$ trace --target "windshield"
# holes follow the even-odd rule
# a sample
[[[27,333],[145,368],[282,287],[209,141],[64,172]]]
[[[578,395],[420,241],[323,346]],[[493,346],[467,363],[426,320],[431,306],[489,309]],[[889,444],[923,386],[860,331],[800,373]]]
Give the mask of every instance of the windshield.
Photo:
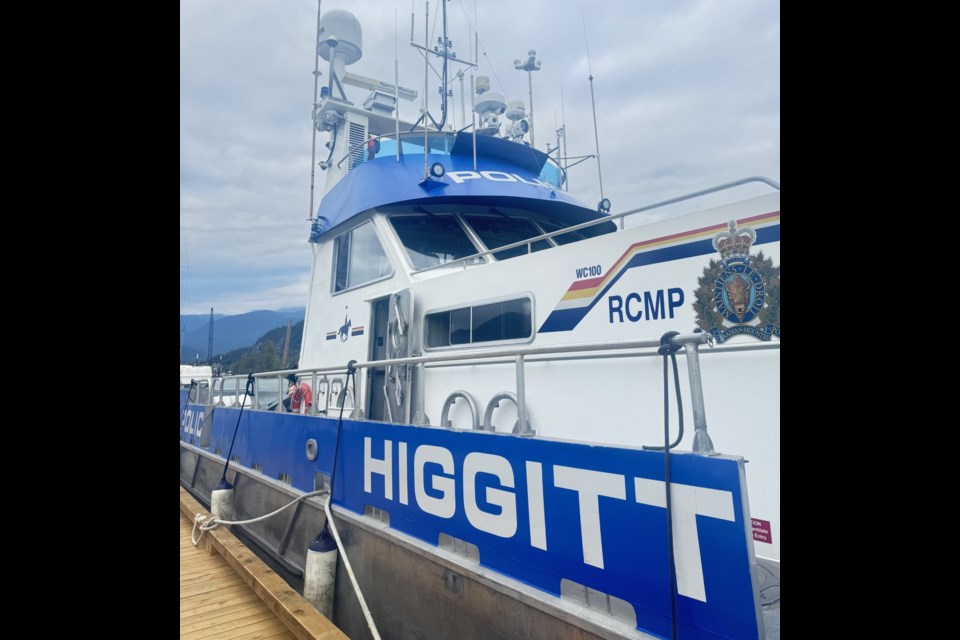
[[[471,226],[478,236],[489,249],[494,249],[528,239],[542,234],[528,218],[512,218],[504,215],[498,216],[464,215],[465,221]],[[512,249],[496,252],[492,254],[499,260],[504,260],[528,253],[528,246],[519,246]],[[534,252],[549,248],[551,244],[545,240],[533,242],[530,251]]]
[[[388,157],[395,157],[397,153],[396,135],[387,133],[369,141],[350,147],[354,156],[353,167],[369,159]],[[456,134],[452,133],[431,132],[427,136],[428,156],[450,156],[456,141]],[[547,158],[537,178],[539,180],[554,188],[562,188],[565,178],[562,170],[552,158]],[[424,136],[422,132],[402,132],[400,136],[400,155],[422,155],[424,148]],[[443,162],[442,158],[434,159]],[[360,152],[365,149],[366,153]]]
[[[422,269],[448,263],[474,254],[479,251],[467,236],[465,231],[452,215],[415,214],[407,215],[391,216],[390,221],[405,249],[415,269]]]

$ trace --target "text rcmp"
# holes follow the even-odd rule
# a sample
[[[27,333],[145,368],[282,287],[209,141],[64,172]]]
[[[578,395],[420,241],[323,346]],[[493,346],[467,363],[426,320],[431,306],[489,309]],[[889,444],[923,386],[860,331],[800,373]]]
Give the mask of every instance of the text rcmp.
[[[674,317],[676,309],[682,306],[684,299],[683,289],[675,287],[665,291],[661,289],[656,291],[632,292],[623,297],[619,295],[612,295],[608,297],[609,309],[609,322],[613,324],[615,320],[624,323],[624,315],[631,322],[636,322],[644,318],[648,320],[654,320]]]

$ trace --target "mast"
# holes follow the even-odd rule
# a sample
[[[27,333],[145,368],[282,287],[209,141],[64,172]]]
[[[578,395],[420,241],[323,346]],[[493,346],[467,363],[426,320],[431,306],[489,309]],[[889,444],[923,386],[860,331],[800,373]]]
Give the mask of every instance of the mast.
[[[286,369],[290,343],[292,328],[292,320],[288,320],[288,326],[286,332],[283,350],[280,362],[280,369]]]
[[[310,179],[310,192],[308,220],[313,220],[314,214],[315,177],[316,161],[316,145],[317,129],[315,125],[311,126],[312,132],[311,166]],[[315,68],[313,72],[314,78],[313,112],[311,122],[316,123],[319,75],[320,77],[319,64],[320,57],[319,52],[319,47],[315,47]],[[319,40],[321,11],[321,0],[318,0],[317,17],[317,25],[315,43]]]
[[[208,344],[207,361],[212,367],[213,363],[213,347],[214,325],[214,311],[211,306],[210,313],[209,325],[208,338]]]

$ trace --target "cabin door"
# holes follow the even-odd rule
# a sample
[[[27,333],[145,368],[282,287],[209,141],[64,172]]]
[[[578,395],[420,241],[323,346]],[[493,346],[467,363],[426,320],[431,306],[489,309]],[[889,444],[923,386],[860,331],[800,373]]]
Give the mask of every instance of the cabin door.
[[[371,306],[371,331],[369,360],[374,361],[387,359],[387,326],[389,315],[389,297],[373,300]],[[372,420],[386,421],[386,411],[385,407],[386,397],[384,390],[385,368],[381,367],[367,369],[367,417]]]

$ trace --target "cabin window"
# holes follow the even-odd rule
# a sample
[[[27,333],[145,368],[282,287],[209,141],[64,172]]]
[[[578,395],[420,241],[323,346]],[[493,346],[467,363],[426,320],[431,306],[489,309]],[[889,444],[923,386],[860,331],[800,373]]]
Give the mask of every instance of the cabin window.
[[[502,342],[526,342],[532,339],[532,300],[528,297],[521,298],[434,312],[426,315],[425,344],[427,348],[439,348],[462,345]]]
[[[391,216],[390,221],[405,249],[414,268],[419,270],[456,261],[479,252],[456,219],[450,215],[417,214],[411,215]]]
[[[505,216],[496,216],[464,215],[464,218],[490,250],[542,235],[542,232],[527,218],[513,218]],[[499,260],[504,260],[528,253],[528,247],[524,245],[515,248],[496,252],[492,254]],[[529,251],[534,252],[550,248],[551,244],[544,239],[533,243]]]
[[[372,223],[369,221],[337,237],[335,241],[333,275],[334,293],[357,287],[370,282],[388,277],[393,274],[393,267],[383,249]]]

